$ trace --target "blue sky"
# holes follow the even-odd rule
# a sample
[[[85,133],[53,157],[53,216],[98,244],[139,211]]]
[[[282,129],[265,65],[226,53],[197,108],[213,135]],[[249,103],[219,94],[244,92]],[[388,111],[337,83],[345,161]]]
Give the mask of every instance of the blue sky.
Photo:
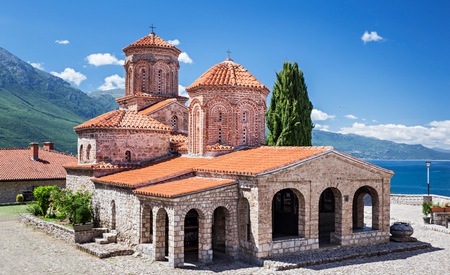
[[[180,90],[189,85],[210,67],[226,59],[229,48],[233,60],[247,68],[260,81],[272,90],[276,72],[280,70],[284,61],[297,62],[304,73],[310,98],[314,106],[313,119],[317,129],[343,133],[352,133],[410,144],[422,144],[428,147],[450,149],[450,1],[441,0],[431,1],[336,1],[330,0],[288,1],[70,1],[25,0],[3,2],[0,11],[0,46],[33,65],[70,81],[76,87],[86,92],[122,86],[124,77],[122,48],[148,34],[150,25],[154,24],[156,34],[166,40],[179,41],[177,47],[184,52],[179,75]]]

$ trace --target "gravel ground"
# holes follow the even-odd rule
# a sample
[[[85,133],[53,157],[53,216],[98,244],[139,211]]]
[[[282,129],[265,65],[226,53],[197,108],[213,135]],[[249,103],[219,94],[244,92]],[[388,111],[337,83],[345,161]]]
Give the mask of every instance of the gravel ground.
[[[422,226],[421,210],[420,206],[391,205],[391,221],[411,221],[415,227],[414,237],[421,241],[431,243],[434,248],[399,253],[395,253],[383,256],[344,261],[335,263],[277,272],[260,267],[251,266],[240,262],[229,262],[225,260],[213,265],[196,268],[170,269],[166,262],[153,262],[144,257],[134,256],[125,256],[100,259],[80,251],[62,241],[50,237],[39,231],[23,225],[15,218],[0,218],[0,274],[22,274],[26,273],[37,274],[160,274],[164,273],[177,274],[220,273],[227,274],[402,274],[450,274],[450,234],[434,231]]]

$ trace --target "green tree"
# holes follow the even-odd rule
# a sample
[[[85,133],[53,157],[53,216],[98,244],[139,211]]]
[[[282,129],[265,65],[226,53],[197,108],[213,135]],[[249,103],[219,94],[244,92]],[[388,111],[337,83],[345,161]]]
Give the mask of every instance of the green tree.
[[[285,62],[281,71],[277,75],[277,80],[273,88],[271,101],[266,116],[267,126],[269,131],[267,143],[271,146],[312,146],[312,130],[314,126],[311,119],[311,114],[313,106],[309,99],[306,85],[304,80],[303,73],[298,67],[297,63],[292,64],[289,62]]]

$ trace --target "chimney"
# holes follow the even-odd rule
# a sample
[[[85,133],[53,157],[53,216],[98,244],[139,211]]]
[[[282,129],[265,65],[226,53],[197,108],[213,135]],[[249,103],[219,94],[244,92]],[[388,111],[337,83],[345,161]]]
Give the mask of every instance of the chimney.
[[[30,143],[30,149],[31,159],[34,160],[38,160],[38,154],[39,150],[38,143],[34,142]]]
[[[51,151],[54,150],[54,143],[52,142],[44,142],[43,145],[43,149],[47,151]]]

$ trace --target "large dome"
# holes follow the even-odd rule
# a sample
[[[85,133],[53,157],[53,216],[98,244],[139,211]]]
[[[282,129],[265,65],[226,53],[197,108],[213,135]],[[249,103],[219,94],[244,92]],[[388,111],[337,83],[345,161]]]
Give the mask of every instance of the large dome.
[[[246,68],[230,59],[231,58],[226,58],[228,59],[212,67],[208,70],[196,80],[188,87],[186,89],[188,92],[195,89],[203,86],[226,87],[248,87],[253,88],[262,89],[269,93],[269,89],[255,78]]]

